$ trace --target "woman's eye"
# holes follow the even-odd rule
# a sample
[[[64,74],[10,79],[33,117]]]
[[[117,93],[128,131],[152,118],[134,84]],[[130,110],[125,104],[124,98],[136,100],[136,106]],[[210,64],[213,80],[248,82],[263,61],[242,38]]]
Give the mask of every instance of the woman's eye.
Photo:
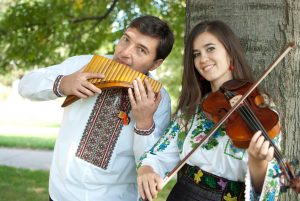
[[[208,47],[207,50],[207,52],[210,52],[214,50],[216,48],[212,47]]]
[[[193,58],[195,58],[201,55],[199,54],[201,53],[196,52],[194,53],[193,54]]]

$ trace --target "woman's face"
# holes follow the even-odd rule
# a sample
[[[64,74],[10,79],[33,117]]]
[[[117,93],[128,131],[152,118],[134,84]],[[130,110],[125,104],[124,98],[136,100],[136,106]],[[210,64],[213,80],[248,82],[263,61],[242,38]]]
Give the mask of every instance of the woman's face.
[[[233,78],[232,73],[229,68],[230,64],[230,57],[222,43],[212,34],[208,32],[204,32],[196,37],[193,43],[193,50],[194,64],[197,70],[206,80],[210,81],[213,91],[218,90],[221,85],[225,82]]]

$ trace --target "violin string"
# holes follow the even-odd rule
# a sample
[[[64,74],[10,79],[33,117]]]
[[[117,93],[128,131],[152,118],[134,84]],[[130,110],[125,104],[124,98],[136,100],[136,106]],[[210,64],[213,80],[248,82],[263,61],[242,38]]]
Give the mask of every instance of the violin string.
[[[282,171],[286,177],[289,182],[292,178],[294,178],[293,175],[287,166],[287,165],[283,160],[283,158],[280,153],[276,146],[275,146],[273,142],[267,134],[267,133],[264,128],[251,109],[248,108],[250,108],[247,102],[248,101],[244,101],[244,106],[242,105],[237,109],[241,116],[245,121],[247,123],[248,121],[250,129],[254,132],[261,130],[264,136],[271,144],[274,148],[274,152],[275,158],[278,162],[280,166]],[[236,94],[230,91],[227,90],[223,92],[226,98],[229,100],[235,96]]]
[[[266,130],[264,128],[256,116],[249,107],[248,103],[246,102],[244,102],[244,106],[240,106],[238,110],[240,111],[242,117],[244,117],[246,122],[249,122],[251,128],[250,129],[255,132],[259,130],[261,130],[264,136],[271,144],[274,148],[274,150],[275,158],[279,161],[277,162],[282,163],[282,157],[279,151],[276,146],[267,134]],[[228,97],[233,97],[235,94],[233,92],[227,91],[231,94],[227,94],[230,96]]]
[[[242,106],[243,108],[241,109],[243,113],[249,113],[245,115],[248,116],[245,118],[249,118],[250,121],[252,121],[253,126],[257,128],[262,131],[262,132],[264,136],[271,144],[274,148],[275,158],[276,158],[278,162],[284,170],[283,170],[286,174],[288,180],[289,180],[294,177],[293,176],[289,170],[289,169],[284,161],[282,156],[277,147],[270,138],[267,134],[267,133],[262,125],[256,116],[250,108],[249,110],[249,106],[248,103],[245,102],[245,105],[247,106]]]
[[[275,155],[276,153],[278,157],[278,158],[282,158],[282,157],[278,149],[272,140],[268,135],[267,132],[259,120],[256,116],[251,109],[249,109],[248,103],[245,103],[245,105],[243,109],[242,109],[244,114],[246,117],[252,124],[255,128],[256,129],[255,131],[261,130],[263,135],[270,143],[274,148]]]
[[[271,144],[274,148],[275,157],[278,162],[280,165],[288,180],[290,181],[293,176],[286,164],[283,160],[283,158],[276,146],[267,134],[264,128],[256,116],[253,112],[253,111],[249,109],[248,103],[245,103],[246,106],[242,106],[240,111],[243,113],[244,113],[245,117],[249,119],[249,121],[252,121],[253,126],[257,128],[258,129],[262,130],[262,132],[264,136]],[[250,117],[251,116],[253,117]]]

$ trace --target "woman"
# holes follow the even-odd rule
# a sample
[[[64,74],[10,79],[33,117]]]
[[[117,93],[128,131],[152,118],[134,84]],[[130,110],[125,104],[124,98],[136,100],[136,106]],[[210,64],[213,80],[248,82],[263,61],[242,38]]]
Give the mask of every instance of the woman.
[[[251,69],[247,63],[238,39],[230,28],[221,21],[211,21],[197,24],[189,34],[184,53],[184,69],[182,83],[182,90],[176,114],[166,130],[163,136],[150,151],[144,154],[138,167],[138,182],[139,192],[142,198],[150,200],[155,198],[162,185],[162,178],[177,165],[209,131],[213,124],[205,115],[201,109],[200,104],[204,96],[219,89],[222,84],[232,79],[246,79],[252,81]],[[210,139],[191,156],[180,172],[178,179],[167,200],[172,201],[188,201],[251,200],[276,200],[279,192],[279,179],[271,176],[278,174],[278,164],[273,160],[274,149],[266,139],[262,136],[260,131],[254,134],[247,150],[234,147],[224,129],[220,128]],[[280,139],[279,135],[274,140],[277,145]]]

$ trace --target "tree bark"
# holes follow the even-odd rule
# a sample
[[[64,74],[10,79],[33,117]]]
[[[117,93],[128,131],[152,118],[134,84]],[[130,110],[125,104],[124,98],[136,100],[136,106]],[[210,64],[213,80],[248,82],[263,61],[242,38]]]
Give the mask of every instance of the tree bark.
[[[251,66],[255,79],[264,73],[263,72],[281,52],[289,42],[295,42],[296,46],[269,75],[260,86],[271,96],[275,103],[280,116],[283,134],[282,151],[287,160],[296,159],[300,160],[300,83],[300,49],[299,45],[300,41],[300,1],[296,0],[238,0],[187,0],[186,11],[186,35],[189,33],[193,26],[200,21],[217,19],[226,22],[234,31],[239,36],[242,45],[246,53],[248,61]],[[291,190],[281,196],[282,200],[290,201],[291,200],[299,200],[300,196]],[[297,166],[296,171],[300,170]]]

